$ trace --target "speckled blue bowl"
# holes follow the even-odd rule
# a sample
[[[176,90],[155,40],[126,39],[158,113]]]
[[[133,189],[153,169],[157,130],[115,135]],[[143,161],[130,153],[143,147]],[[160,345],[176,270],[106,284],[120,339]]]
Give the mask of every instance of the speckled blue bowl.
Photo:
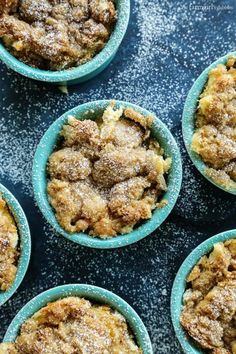
[[[232,52],[220,58],[207,67],[197,79],[194,83],[188,94],[184,107],[182,119],[182,131],[185,144],[186,148],[191,159],[193,163],[199,171],[206,179],[219,188],[229,193],[236,195],[236,189],[234,188],[228,189],[218,184],[211,179],[206,173],[206,165],[198,154],[193,151],[191,147],[192,139],[193,135],[195,131],[195,113],[197,108],[199,97],[203,90],[208,78],[209,71],[216,67],[219,64],[226,64],[228,57],[233,55],[236,56],[236,52]]]
[[[38,295],[25,305],[18,313],[11,323],[4,337],[3,342],[14,342],[20,330],[21,325],[36,312],[49,303],[68,296],[76,296],[85,298],[93,302],[105,304],[109,305],[123,315],[127,321],[134,334],[138,344],[142,349],[144,354],[153,354],[151,342],[147,331],[144,324],[138,315],[131,306],[118,296],[111,292],[102,288],[90,285],[82,284],[71,284],[69,285],[64,285],[50,289]]]
[[[42,138],[38,146],[34,157],[32,174],[33,180],[34,195],[38,205],[46,219],[54,228],[57,232],[67,238],[67,239],[88,247],[99,248],[116,248],[128,245],[138,241],[145,237],[155,230],[168,216],[175,204],[181,187],[182,175],[182,168],[180,152],[174,139],[167,127],[156,117],[152,129],[152,135],[159,141],[167,156],[172,158],[172,166],[167,180],[168,189],[162,198],[168,200],[168,204],[162,208],[154,210],[152,218],[142,223],[136,228],[131,233],[104,240],[105,239],[94,238],[84,233],[77,233],[71,234],[67,232],[61,227],[57,221],[53,210],[48,201],[47,188],[46,166],[48,159],[55,147],[59,133],[64,125],[67,121],[69,115],[73,115],[82,120],[88,118],[88,112],[90,119],[96,119],[97,116],[101,116],[103,112],[111,101],[107,100],[103,100],[86,103],[74,108],[63,115],[59,118],[51,125]],[[116,101],[116,106],[131,107],[140,112],[145,116],[152,114],[144,109],[133,104],[121,101]]]
[[[3,197],[7,204],[16,222],[19,234],[20,242],[20,256],[18,264],[18,268],[15,280],[13,284],[8,291],[0,292],[0,306],[2,305],[13,295],[20,285],[24,277],[27,270],[30,258],[31,250],[31,240],[30,231],[26,217],[20,205],[13,195],[2,185],[0,183],[0,193]]]
[[[232,238],[236,238],[236,230],[229,230],[216,235],[206,240],[193,250],[183,263],[180,268],[177,274],[173,285],[171,297],[171,313],[172,321],[175,331],[177,337],[183,349],[186,354],[202,354],[206,352],[200,350],[193,340],[188,336],[186,332],[183,328],[180,323],[180,316],[182,308],[183,302],[182,303],[184,293],[186,288],[186,279],[188,275],[194,266],[199,260],[203,256],[208,253],[212,250],[215,243],[222,242]]]
[[[116,54],[126,32],[129,20],[130,12],[130,0],[116,0],[116,4],[118,12],[117,22],[108,42],[101,52],[96,55],[92,60],[78,67],[66,70],[58,71],[49,71],[37,69],[25,64],[16,58],[0,43],[0,59],[9,67],[20,74],[33,79],[45,82],[48,82],[60,85],[70,85],[84,82],[94,77],[106,68],[110,63]]]

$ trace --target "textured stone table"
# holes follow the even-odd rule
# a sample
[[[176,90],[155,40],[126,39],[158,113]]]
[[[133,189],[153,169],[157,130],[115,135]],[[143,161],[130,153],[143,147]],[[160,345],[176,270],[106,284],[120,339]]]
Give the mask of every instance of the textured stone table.
[[[206,66],[219,57],[236,48],[236,5],[234,0],[205,2],[179,1],[133,0],[129,30],[113,63],[98,77],[84,84],[70,88],[69,95],[64,95],[55,87],[34,82],[20,76],[0,64],[0,181],[14,193],[23,207],[30,223],[33,244],[31,263],[27,274],[19,290],[0,310],[0,339],[2,338],[10,322],[19,309],[34,296],[51,287],[66,283],[89,283],[104,287],[115,292],[129,302],[138,312],[149,330],[155,353],[162,354],[177,354],[182,352],[175,338],[171,324],[169,307],[171,286],[179,266],[192,249],[205,239],[219,232],[236,227],[235,213],[236,209],[235,197],[215,188],[202,177],[191,164],[184,148],[181,133],[181,116],[185,98],[194,80]],[[164,224],[155,232],[144,240],[130,247],[108,251],[88,249],[72,243],[56,235],[44,221],[33,199],[31,183],[31,168],[32,158],[39,139],[50,124],[64,112],[78,104],[92,100],[104,98],[113,98],[125,100],[138,104],[154,112],[170,129],[176,138],[181,149],[184,167],[184,176],[181,194],[174,210]]]

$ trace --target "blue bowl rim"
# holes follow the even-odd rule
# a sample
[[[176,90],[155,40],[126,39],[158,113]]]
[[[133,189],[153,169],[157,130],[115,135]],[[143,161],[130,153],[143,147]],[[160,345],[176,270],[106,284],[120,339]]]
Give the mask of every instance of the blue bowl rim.
[[[16,277],[11,287],[6,291],[0,293],[0,307],[14,294],[20,285],[27,271],[30,259],[31,251],[31,240],[30,231],[27,219],[23,210],[19,203],[13,195],[7,188],[0,184],[0,191],[10,210],[15,220],[19,234],[20,244],[20,259],[19,257],[17,272]]]
[[[199,97],[203,90],[208,78],[209,71],[215,67],[220,64],[225,64],[230,56],[236,56],[236,52],[229,52],[229,53],[221,57],[208,66],[199,76],[194,83],[191,88],[188,94],[186,99],[182,116],[182,133],[186,149],[188,153],[190,158],[195,166],[202,175],[210,182],[214,185],[222,190],[231,194],[236,195],[236,188],[227,188],[219,184],[214,181],[206,174],[206,170],[207,166],[200,157],[200,156],[191,149],[192,138],[195,131],[195,114],[198,101]]]
[[[114,29],[108,41],[103,49],[92,59],[90,61],[75,68],[59,71],[55,71],[43,70],[29,66],[15,57],[0,43],[0,58],[8,67],[26,77],[46,82],[54,83],[59,82],[63,83],[72,80],[85,78],[93,72],[97,70],[108,62],[111,57],[116,53],[125,35],[128,26],[130,14],[130,0],[116,0],[119,1],[118,6],[119,7],[118,12],[117,21]]]
[[[168,217],[176,202],[180,191],[182,180],[182,165],[180,152],[175,140],[167,127],[155,116],[153,128],[165,141],[165,145],[161,144],[166,152],[167,148],[171,151],[172,163],[171,171],[168,177],[172,181],[168,185],[168,189],[162,198],[168,200],[168,204],[160,209],[155,209],[153,213],[152,218],[144,222],[130,233],[125,235],[120,235],[109,239],[105,239],[94,238],[83,233],[69,234],[59,225],[56,219],[47,197],[44,197],[44,191],[41,186],[41,178],[39,178],[40,173],[45,174],[45,165],[40,168],[38,161],[42,164],[42,156],[44,155],[45,141],[50,140],[57,137],[62,125],[66,122],[69,115],[74,115],[78,117],[77,111],[80,114],[93,110],[100,109],[104,109],[114,100],[99,100],[85,103],[74,108],[65,113],[52,123],[41,139],[36,150],[33,161],[32,177],[35,200],[48,223],[52,225],[56,232],[60,234],[69,240],[88,247],[104,249],[117,248],[129,245],[138,241],[147,236],[157,228]],[[146,116],[151,114],[149,111],[136,105],[123,101],[116,100],[116,106],[122,106],[131,107],[140,112]]]
[[[30,317],[41,308],[45,306],[49,302],[55,301],[55,300],[69,296],[80,296],[92,301],[97,301],[101,303],[107,304],[122,314],[131,328],[140,347],[144,350],[144,354],[153,354],[152,346],[150,338],[144,323],[136,312],[127,302],[117,295],[112,292],[100,287],[86,284],[69,284],[55,287],[41,293],[32,299],[19,311],[10,324],[4,337],[3,342],[13,342],[19,332],[20,327],[24,321]]]
[[[224,231],[206,240],[196,247],[187,257],[182,264],[177,273],[173,285],[171,295],[171,314],[172,322],[175,332],[177,338],[182,347],[183,351],[187,354],[202,354],[204,353],[187,334],[181,325],[180,320],[180,316],[182,308],[182,299],[184,292],[186,288],[186,278],[194,266],[200,259],[204,255],[209,253],[212,249],[214,244],[225,241],[232,238],[236,238],[236,229]]]

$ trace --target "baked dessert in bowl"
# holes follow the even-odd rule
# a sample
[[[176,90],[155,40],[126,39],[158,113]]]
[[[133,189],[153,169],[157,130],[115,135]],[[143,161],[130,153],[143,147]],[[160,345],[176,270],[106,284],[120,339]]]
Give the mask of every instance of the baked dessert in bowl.
[[[40,209],[48,221],[57,231],[68,239],[90,247],[103,248],[110,248],[121,247],[137,241],[154,231],[165,219],[175,204],[180,189],[182,173],[181,159],[176,143],[167,128],[155,117],[151,116],[150,112],[129,103],[120,101],[95,101],[77,107],[68,112],[54,122],[45,134],[39,144],[35,154],[33,166],[33,182],[35,197]]]
[[[0,344],[0,353],[4,353],[8,350],[13,353],[32,352],[42,353],[57,354],[64,353],[71,354],[76,352],[101,353],[106,353],[149,354],[153,353],[149,335],[142,321],[135,311],[123,300],[116,295],[104,289],[90,285],[73,284],[60,286],[44,292],[37,296],[28,303],[22,309],[13,320],[8,329],[2,344]]]
[[[28,267],[31,250],[31,242],[29,226],[25,215],[20,205],[14,197],[4,186],[0,184],[0,306],[6,302],[13,294],[17,289],[23,279]]]
[[[2,0],[0,6],[0,36],[2,43],[0,47],[0,58],[11,68],[21,74],[37,80],[62,84],[73,84],[85,81],[93,77],[103,70],[110,63],[117,51],[125,34],[128,25],[130,8],[130,0],[70,0],[56,1],[46,0],[40,1],[26,0],[20,1],[16,0],[6,1]]]
[[[236,78],[236,70],[235,66],[236,58],[236,53],[231,53],[221,58],[212,64],[201,74],[192,87],[185,102],[182,125],[184,141],[190,157],[197,168],[208,180],[218,187],[229,193],[236,194],[236,104],[235,106],[236,92],[235,86]]]
[[[173,285],[171,299],[171,310],[172,320],[176,334],[185,353],[192,354],[208,353],[211,354],[231,354],[235,353],[235,342],[236,338],[235,327],[235,322],[236,304],[235,299],[236,285],[235,280],[236,270],[235,266],[236,252],[236,230],[230,230],[217,235],[205,241],[196,248],[186,259],[180,268],[177,274]]]

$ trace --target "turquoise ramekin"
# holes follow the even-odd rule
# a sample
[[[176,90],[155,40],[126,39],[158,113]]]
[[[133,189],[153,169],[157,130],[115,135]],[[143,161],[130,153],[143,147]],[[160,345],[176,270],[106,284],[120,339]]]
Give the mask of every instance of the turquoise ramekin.
[[[167,200],[168,204],[162,208],[154,210],[152,218],[143,222],[129,234],[117,236],[106,240],[92,237],[85,233],[79,233],[71,234],[67,232],[61,227],[57,221],[53,210],[48,201],[46,168],[48,159],[55,147],[59,133],[64,125],[67,121],[69,115],[73,115],[82,120],[88,118],[88,112],[90,119],[96,119],[97,116],[101,116],[106,107],[111,103],[110,99],[85,103],[78,106],[64,114],[51,125],[42,138],[38,146],[34,157],[32,174],[34,193],[36,201],[41,211],[46,219],[58,233],[70,240],[88,247],[99,248],[116,248],[128,245],[138,241],[145,237],[155,230],[167,218],[175,204],[180,191],[182,178],[182,166],[180,153],[176,143],[170,132],[167,128],[156,116],[152,128],[152,135],[159,141],[165,152],[165,155],[172,158],[172,166],[168,176],[167,184],[168,188],[167,192],[163,195],[163,199]],[[144,109],[131,103],[120,101],[116,101],[116,106],[131,107],[140,112],[145,116],[152,114]]]
[[[20,285],[24,277],[28,267],[31,253],[31,240],[30,231],[27,219],[19,203],[13,195],[0,183],[0,193],[7,204],[15,220],[17,227],[19,235],[20,245],[20,257],[18,263],[18,267],[16,277],[14,282],[12,286],[7,291],[1,292],[0,290],[0,306],[2,305],[13,295]]]
[[[206,84],[208,77],[209,71],[216,67],[219,64],[225,64],[229,56],[236,56],[236,52],[232,52],[220,58],[214,62],[204,70],[194,83],[188,94],[184,107],[182,118],[182,132],[185,145],[188,153],[193,163],[202,175],[209,181],[217,187],[229,193],[236,195],[236,188],[227,188],[213,181],[206,173],[207,166],[198,154],[192,150],[191,146],[192,142],[192,138],[195,131],[195,115],[198,104],[200,94],[201,94]]]
[[[118,13],[117,22],[109,40],[101,52],[96,55],[92,60],[78,67],[66,70],[58,71],[50,71],[37,69],[27,65],[10,54],[10,53],[0,42],[0,59],[9,67],[20,74],[27,77],[40,81],[52,83],[60,85],[71,85],[84,82],[94,77],[106,68],[110,63],[116,54],[126,32],[128,26],[130,14],[130,0],[116,0],[116,4]]]
[[[16,338],[19,334],[21,325],[36,312],[49,303],[69,296],[76,296],[85,298],[93,302],[109,305],[123,315],[133,332],[138,344],[142,349],[144,354],[153,354],[152,345],[146,328],[141,319],[131,306],[120,297],[109,291],[96,286],[84,284],[70,284],[68,285],[64,285],[53,288],[42,293],[37,296],[30,301],[20,310],[11,323],[4,337],[3,342],[14,342]]]
[[[236,238],[236,230],[229,230],[216,235],[208,239],[195,248],[185,260],[181,266],[178,272],[174,281],[172,290],[171,299],[171,313],[172,321],[175,331],[177,337],[183,349],[186,354],[202,354],[206,351],[201,351],[194,341],[188,336],[186,332],[181,325],[180,321],[180,317],[182,309],[183,303],[183,295],[186,289],[186,279],[192,269],[200,259],[204,255],[209,253],[213,249],[213,245],[219,242],[223,242],[227,240],[232,238]]]

